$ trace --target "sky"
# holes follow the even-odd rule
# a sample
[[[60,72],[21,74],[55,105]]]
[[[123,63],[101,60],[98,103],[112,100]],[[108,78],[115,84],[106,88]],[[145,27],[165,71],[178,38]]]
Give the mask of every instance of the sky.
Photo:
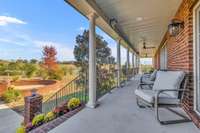
[[[40,60],[42,57],[42,47],[45,45],[53,45],[57,50],[57,59],[61,61],[69,61],[74,60],[73,51],[75,44],[75,39],[77,35],[82,33],[86,29],[88,29],[89,24],[87,19],[79,13],[73,8],[62,0],[0,0],[0,59],[10,60],[21,59],[32,59],[32,58]],[[112,51],[112,55],[116,58],[116,42],[110,37],[105,33],[98,28],[96,28],[96,33],[104,37]],[[126,57],[126,50],[122,47],[122,63],[125,63]]]
[[[152,58],[141,58],[140,61],[141,64],[146,65],[152,65],[152,61],[153,63]]]

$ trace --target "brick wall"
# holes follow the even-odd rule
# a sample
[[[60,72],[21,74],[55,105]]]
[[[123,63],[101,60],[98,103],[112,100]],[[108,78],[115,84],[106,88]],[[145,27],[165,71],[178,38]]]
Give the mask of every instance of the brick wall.
[[[189,83],[187,87],[187,89],[190,91],[184,95],[183,107],[193,120],[195,124],[199,127],[200,127],[200,117],[198,117],[193,110],[193,87],[194,89],[193,80],[193,17],[193,7],[197,1],[193,0],[183,0],[175,16],[175,18],[177,18],[184,21],[184,29],[175,37],[170,37],[168,33],[164,36],[163,40],[154,58],[155,62],[154,61],[155,67],[155,68],[159,69],[160,60],[159,55],[160,57],[160,50],[165,41],[166,43],[168,55],[168,59],[167,66],[169,70],[184,70],[187,74],[189,78]]]

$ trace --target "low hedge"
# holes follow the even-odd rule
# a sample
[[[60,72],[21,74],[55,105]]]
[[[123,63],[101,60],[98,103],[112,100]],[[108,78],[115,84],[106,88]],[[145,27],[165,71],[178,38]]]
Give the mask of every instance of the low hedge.
[[[15,90],[14,87],[9,87],[2,95],[3,100],[8,103],[16,101],[20,99],[22,95],[21,94],[19,90]]]

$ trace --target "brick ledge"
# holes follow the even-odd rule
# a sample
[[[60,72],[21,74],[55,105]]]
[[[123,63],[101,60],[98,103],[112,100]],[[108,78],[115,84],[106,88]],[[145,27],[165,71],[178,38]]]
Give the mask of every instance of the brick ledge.
[[[61,116],[53,120],[38,127],[28,132],[29,133],[46,133],[56,127],[61,124],[68,119],[77,113],[85,107],[85,106],[83,103],[80,107]]]
[[[189,110],[184,107],[182,107],[184,110],[189,116],[195,125],[199,128],[200,128],[200,117],[195,111],[190,109],[191,110]]]

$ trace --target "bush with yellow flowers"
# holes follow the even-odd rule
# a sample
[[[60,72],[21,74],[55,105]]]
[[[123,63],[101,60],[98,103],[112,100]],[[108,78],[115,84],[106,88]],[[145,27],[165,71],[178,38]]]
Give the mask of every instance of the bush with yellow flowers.
[[[68,101],[67,105],[68,109],[72,110],[73,109],[77,107],[81,104],[80,99],[76,98],[72,98]]]

